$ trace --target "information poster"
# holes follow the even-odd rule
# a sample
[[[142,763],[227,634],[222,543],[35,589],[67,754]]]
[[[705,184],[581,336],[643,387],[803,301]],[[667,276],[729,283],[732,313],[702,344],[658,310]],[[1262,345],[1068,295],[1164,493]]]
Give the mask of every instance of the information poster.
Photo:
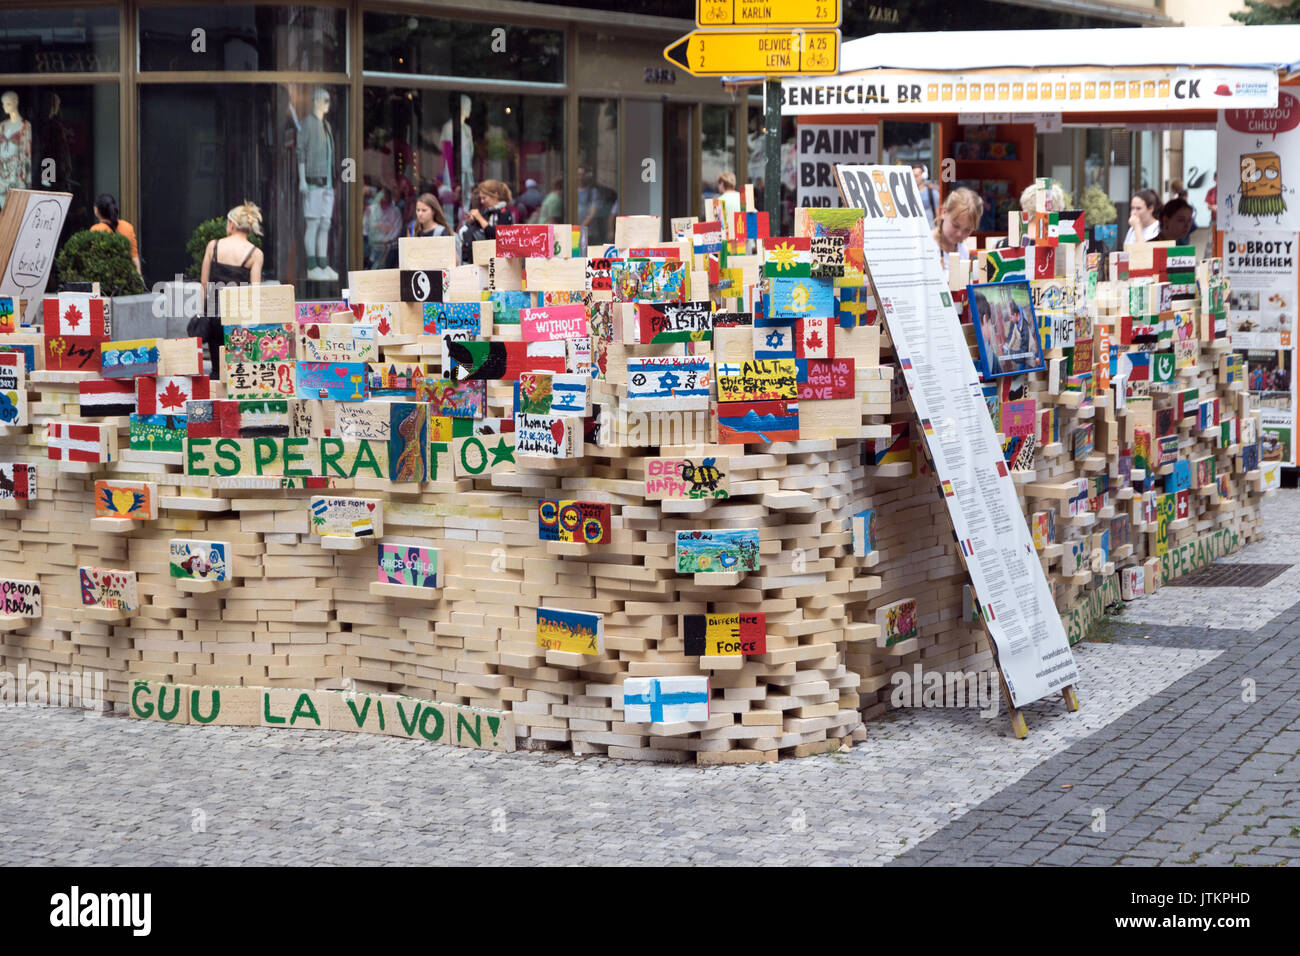
[[[1217,127],[1218,147],[1217,181],[1218,227],[1227,233],[1258,229],[1300,232],[1300,141],[1300,95],[1286,88],[1279,88],[1275,109],[1235,109],[1222,111]]]
[[[1231,284],[1228,303],[1230,336],[1234,350],[1242,354],[1246,363],[1246,382],[1254,403],[1261,411],[1261,461],[1296,465],[1295,431],[1297,410],[1295,368],[1297,293],[1300,283],[1298,250],[1300,234],[1274,231],[1239,231],[1228,233],[1224,240],[1224,267]]]
[[[847,207],[865,209],[864,242],[868,267],[910,395],[923,427],[952,522],[1014,705],[1019,707],[1061,691],[1078,680],[1077,669],[1006,464],[940,263],[939,251],[929,231],[909,166],[839,165],[836,171]]]
[[[874,123],[867,125],[799,124],[798,129],[798,204],[802,207],[843,207],[844,203],[835,179],[835,165],[847,163],[874,163],[879,159],[878,146],[878,127]]]

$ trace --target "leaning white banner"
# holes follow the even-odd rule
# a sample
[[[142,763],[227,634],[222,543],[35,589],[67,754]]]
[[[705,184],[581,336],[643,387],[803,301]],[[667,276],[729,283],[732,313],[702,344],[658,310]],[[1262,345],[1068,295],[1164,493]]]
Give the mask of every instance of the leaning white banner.
[[[958,315],[941,269],[939,251],[930,233],[911,170],[905,166],[836,165],[836,172],[847,207],[864,210],[864,255],[911,398],[925,434],[950,517],[1015,707],[1020,707],[1077,683],[1078,675],[1062,621],[1056,609],[990,417]]]

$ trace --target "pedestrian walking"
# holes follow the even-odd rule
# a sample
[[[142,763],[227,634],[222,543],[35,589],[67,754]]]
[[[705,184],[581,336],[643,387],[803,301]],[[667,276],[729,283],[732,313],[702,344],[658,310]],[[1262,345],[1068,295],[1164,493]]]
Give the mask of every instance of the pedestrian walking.
[[[407,235],[413,237],[434,237],[451,235],[451,230],[442,207],[437,198],[430,193],[423,193],[417,198],[415,206],[415,217],[408,226]]]
[[[98,222],[90,227],[91,231],[106,231],[125,236],[130,242],[132,260],[138,272],[142,276],[141,264],[135,230],[131,224],[119,216],[117,202],[111,194],[104,193],[98,196],[93,207]]]
[[[917,165],[912,168],[917,187],[920,193],[921,204],[926,216],[929,228],[933,229],[939,208],[939,192],[936,186],[928,180],[928,172],[925,166]]]

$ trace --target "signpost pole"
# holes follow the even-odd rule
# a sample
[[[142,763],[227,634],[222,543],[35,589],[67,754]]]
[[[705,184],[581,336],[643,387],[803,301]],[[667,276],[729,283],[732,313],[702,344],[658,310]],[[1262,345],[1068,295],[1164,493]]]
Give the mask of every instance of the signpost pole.
[[[780,184],[781,178],[781,78],[769,77],[764,83],[765,100],[764,169],[763,210],[767,212],[774,235],[779,234],[781,229]]]

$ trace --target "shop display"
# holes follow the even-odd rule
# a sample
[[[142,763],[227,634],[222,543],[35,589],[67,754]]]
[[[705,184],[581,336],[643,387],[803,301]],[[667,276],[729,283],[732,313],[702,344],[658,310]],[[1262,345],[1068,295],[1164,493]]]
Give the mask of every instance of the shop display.
[[[0,106],[5,118],[0,122],[0,208],[3,208],[8,191],[12,189],[29,189],[32,184],[32,124],[22,116],[19,110],[19,98],[16,91],[10,90],[0,94]]]
[[[304,118],[298,131],[298,184],[305,224],[304,243],[307,266],[306,279],[317,281],[338,281],[339,275],[329,264],[329,233],[334,214],[335,190],[335,143],[333,129],[326,117],[332,104],[329,92],[321,87],[313,91],[311,110]]]

